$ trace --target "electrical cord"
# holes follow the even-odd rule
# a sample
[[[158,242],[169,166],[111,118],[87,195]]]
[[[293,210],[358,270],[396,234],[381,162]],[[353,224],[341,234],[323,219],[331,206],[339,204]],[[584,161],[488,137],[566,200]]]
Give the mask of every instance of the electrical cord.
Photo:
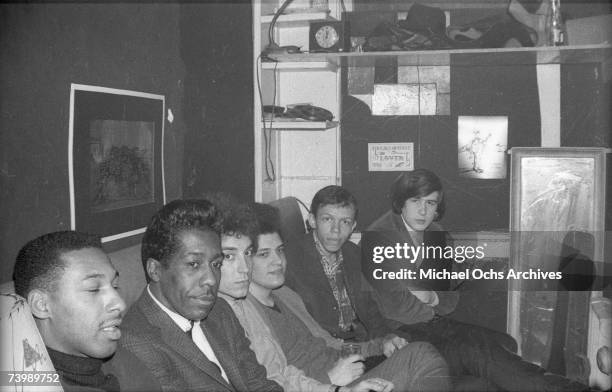
[[[417,74],[418,96],[417,95],[418,106],[417,129],[417,157],[416,161],[420,167],[421,163],[421,107],[421,90],[420,71],[420,67],[416,65]],[[413,157],[413,170],[414,168],[414,159]]]
[[[260,106],[263,129],[264,143],[264,166],[266,178],[265,179],[266,182],[276,182],[276,175],[274,165],[271,156],[271,139],[272,125],[274,121],[274,114],[270,117],[269,126],[266,125],[266,120],[264,116],[263,103],[263,96],[261,84],[261,77],[260,73],[261,69],[261,59],[262,55],[260,54],[257,58],[256,65],[257,63],[257,70],[256,75],[259,98],[260,98]],[[277,87],[276,85],[277,63],[274,64],[273,77],[274,82],[273,87],[273,97],[272,104],[276,105],[276,93]]]

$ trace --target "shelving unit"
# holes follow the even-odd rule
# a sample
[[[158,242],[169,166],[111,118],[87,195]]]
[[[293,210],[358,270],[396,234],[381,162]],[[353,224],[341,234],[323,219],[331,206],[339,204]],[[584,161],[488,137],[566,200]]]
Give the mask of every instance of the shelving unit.
[[[281,66],[299,68],[311,68],[310,63],[320,64],[327,62],[333,67],[367,67],[376,66],[378,61],[396,60],[398,66],[461,66],[476,65],[485,66],[508,65],[546,64],[595,63],[609,60],[612,56],[612,45],[606,44],[590,45],[553,47],[490,48],[482,49],[465,49],[379,52],[318,53],[305,53],[271,56]]]
[[[284,56],[275,56],[279,58],[276,62],[268,61],[262,62],[262,70],[288,70],[301,71],[299,70],[307,71],[326,70],[334,72],[338,69],[336,64],[326,59],[303,61],[296,61],[292,59],[288,60],[284,58],[294,55],[288,55]]]
[[[290,195],[295,196],[308,203],[316,191],[323,186],[340,183],[340,121],[313,122],[309,121],[293,121],[279,118],[274,121],[264,120],[261,113],[261,104],[284,106],[299,103],[308,103],[326,109],[334,115],[334,120],[338,120],[340,114],[341,74],[336,64],[325,59],[303,62],[282,62],[262,61],[257,58],[268,43],[268,34],[274,10],[281,6],[283,0],[263,0],[253,2],[254,38],[254,61],[256,76],[260,78],[261,91],[255,90],[254,106],[255,134],[255,198],[259,201],[267,201]],[[296,45],[304,51],[308,51],[308,31],[310,22],[324,20],[338,20],[341,12],[340,0],[329,0],[327,9],[288,11],[277,18],[273,33],[275,42],[279,45]]]
[[[373,52],[308,53],[308,26],[311,21],[326,19],[339,19],[341,11],[340,0],[329,0],[329,11],[295,12],[282,15],[277,19],[274,35],[278,45],[298,45],[304,53],[271,55],[274,61],[260,61],[254,59],[255,68],[262,80],[262,94],[264,103],[282,105],[307,102],[331,111],[336,119],[340,120],[341,74],[351,67],[374,67],[380,64],[388,65],[393,62],[398,66],[492,66],[536,65],[538,69],[538,82],[540,86],[543,121],[543,140],[551,140],[554,146],[558,131],[559,64],[603,63],[602,71],[604,80],[611,78],[612,44],[553,47],[534,47]],[[255,161],[256,199],[265,201],[297,193],[295,187],[284,187],[283,176],[294,180],[304,174],[305,181],[324,171],[329,184],[341,184],[340,122],[299,124],[291,122],[274,122],[267,130],[283,130],[267,136],[263,134],[260,95],[256,94],[254,101],[256,156]],[[254,19],[254,58],[267,44],[269,27],[273,17],[272,10],[282,4],[282,0],[262,0],[253,3]],[[279,169],[279,178],[275,183],[264,180],[264,163],[272,162]],[[475,7],[488,7],[503,9],[504,5],[474,2]],[[455,9],[465,7],[449,2],[437,3],[442,8]],[[297,196],[309,201],[311,189],[307,189]],[[307,132],[290,131],[333,130],[334,136],[329,132],[316,132],[309,136]],[[299,165],[287,163],[289,159],[301,161]],[[263,151],[267,151],[272,157],[263,157]],[[268,146],[262,146],[260,141],[265,139]],[[345,2],[350,9],[352,5],[350,0]],[[324,149],[320,155],[315,147]],[[333,149],[328,148],[329,143],[335,144]],[[278,89],[273,94],[271,86]],[[291,171],[299,168],[299,173]]]
[[[291,25],[293,26],[308,25],[309,21],[318,20],[334,19],[329,16],[329,10],[316,10],[318,11],[306,12],[295,12],[282,15],[278,18],[276,24],[280,27]],[[263,24],[267,24],[271,23],[274,15],[272,14],[261,16],[260,23]]]

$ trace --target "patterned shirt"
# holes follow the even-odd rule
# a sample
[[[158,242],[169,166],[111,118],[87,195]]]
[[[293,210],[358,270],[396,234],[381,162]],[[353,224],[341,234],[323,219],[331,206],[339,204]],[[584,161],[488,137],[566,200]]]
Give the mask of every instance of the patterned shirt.
[[[352,331],[354,328],[354,323],[356,315],[354,310],[344,282],[343,263],[343,258],[341,250],[336,253],[332,254],[325,251],[316,235],[317,234],[313,234],[315,244],[318,251],[321,256],[320,260],[331,287],[335,299],[338,305],[339,313],[339,329],[344,332]]]

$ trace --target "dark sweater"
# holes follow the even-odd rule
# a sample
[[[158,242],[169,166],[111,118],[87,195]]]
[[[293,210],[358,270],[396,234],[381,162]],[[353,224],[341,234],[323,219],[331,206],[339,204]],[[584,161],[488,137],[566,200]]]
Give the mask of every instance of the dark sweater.
[[[294,366],[299,369],[303,370],[307,376],[315,379],[323,383],[330,383],[327,371],[331,369],[339,357],[338,351],[326,346],[325,341],[312,335],[305,324],[287,307],[280,301],[276,299],[274,308],[263,306],[270,323],[287,359],[287,363]]]
[[[120,390],[118,381],[114,375],[104,373],[101,368],[105,360],[86,357],[79,357],[59,352],[47,347],[48,353],[55,368],[60,377],[60,381],[65,392],[77,391],[98,392],[114,392]]]

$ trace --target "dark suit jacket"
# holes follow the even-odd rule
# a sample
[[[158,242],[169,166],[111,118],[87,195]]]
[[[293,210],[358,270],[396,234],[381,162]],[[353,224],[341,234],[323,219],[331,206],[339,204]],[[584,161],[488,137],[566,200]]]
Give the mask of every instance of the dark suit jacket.
[[[155,392],[162,391],[160,384],[143,362],[138,359],[135,355],[119,346],[113,357],[102,366],[106,374],[112,374],[118,379],[121,392]]]
[[[450,280],[431,280],[393,279],[377,280],[373,278],[373,269],[380,268],[386,271],[399,271],[404,268],[415,270],[418,274],[419,269],[431,269],[452,271],[453,260],[425,258],[419,267],[404,260],[388,259],[379,264],[372,262],[373,246],[393,246],[406,243],[409,247],[415,245],[400,215],[392,211],[388,211],[369,226],[362,234],[362,242],[363,254],[369,256],[362,259],[362,271],[376,291],[376,299],[386,317],[391,320],[390,326],[395,328],[403,324],[412,324],[431,320],[435,313],[442,314],[447,314],[453,311],[458,301],[458,293],[450,290]],[[443,250],[446,245],[446,232],[442,231],[438,225],[433,224],[424,233],[424,245],[429,246],[440,246]],[[421,302],[410,292],[409,288],[416,289],[435,290],[439,300],[439,304],[433,308]]]
[[[339,312],[333,293],[320,261],[321,257],[315,245],[312,233],[308,233],[299,240],[287,243],[286,251],[287,259],[286,284],[301,296],[309,312],[319,324],[333,335],[339,337],[343,336],[338,326]],[[342,248],[345,285],[359,321],[366,327],[367,336],[360,337],[365,340],[384,336],[392,332],[386,325],[377,305],[371,295],[373,290],[362,277],[360,266],[360,248],[348,240]]]
[[[122,324],[122,335],[120,344],[144,362],[158,380],[164,391],[283,391],[277,383],[266,379],[266,369],[258,363],[254,353],[249,348],[250,344],[243,329],[226,301],[217,301],[206,319],[201,322],[202,329],[231,383],[227,383],[213,364],[206,357],[193,342],[153,300],[145,289],[138,300],[128,311]]]

